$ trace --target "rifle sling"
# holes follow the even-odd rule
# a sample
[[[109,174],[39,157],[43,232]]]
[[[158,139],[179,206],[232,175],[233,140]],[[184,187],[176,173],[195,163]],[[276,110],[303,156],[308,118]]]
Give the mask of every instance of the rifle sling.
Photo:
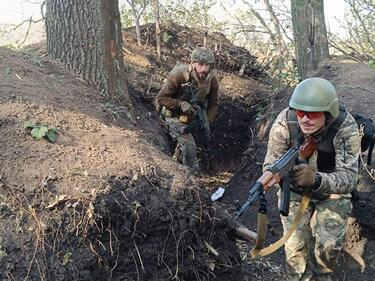
[[[274,243],[265,248],[262,248],[265,240],[267,227],[267,215],[258,212],[257,233],[257,238],[256,243],[252,250],[250,251],[251,257],[255,259],[261,257],[266,256],[272,253],[277,250],[286,243],[286,242],[295,231],[296,230],[303,215],[307,209],[311,198],[311,194],[304,194],[298,210],[294,220],[287,232],[280,239]]]

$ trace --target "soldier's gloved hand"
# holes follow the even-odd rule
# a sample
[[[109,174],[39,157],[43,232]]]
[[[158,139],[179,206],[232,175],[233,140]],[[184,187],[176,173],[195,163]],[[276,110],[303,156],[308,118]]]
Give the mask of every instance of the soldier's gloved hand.
[[[181,111],[184,113],[191,114],[195,114],[195,110],[194,109],[191,105],[191,104],[186,101],[182,101],[180,105]]]
[[[298,186],[305,187],[310,187],[314,184],[315,180],[315,173],[312,169],[308,164],[300,164],[293,167],[294,176],[293,174],[293,176],[294,184]]]

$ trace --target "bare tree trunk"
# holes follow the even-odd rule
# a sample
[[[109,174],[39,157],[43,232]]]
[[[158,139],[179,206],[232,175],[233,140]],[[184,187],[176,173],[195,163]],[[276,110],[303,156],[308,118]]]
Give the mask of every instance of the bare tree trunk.
[[[281,30],[281,26],[282,26],[273,9],[271,5],[269,0],[263,0],[263,1],[270,16],[274,26],[278,43],[281,48],[280,53],[285,55],[285,52],[288,52],[288,49],[286,43],[283,38]]]
[[[138,18],[135,14],[135,25],[136,29],[137,43],[138,46],[141,46],[142,43],[141,38],[141,32],[140,25],[139,16]]]
[[[208,8],[206,4],[206,0],[203,0],[202,3],[202,4],[204,11],[204,24],[206,28],[208,25]],[[205,47],[207,47],[208,31],[209,30],[205,30],[204,32],[203,45]]]
[[[137,43],[138,46],[141,46],[142,43],[141,38],[140,17],[143,13],[146,7],[146,0],[144,0],[140,8],[139,5],[140,3],[135,0],[127,0],[127,3],[130,5],[131,9],[134,19],[136,29]]]
[[[139,22],[140,15],[137,14],[137,9],[134,0],[130,0],[132,1],[126,1],[130,4],[132,11],[132,12],[134,19],[136,29],[137,45],[140,46],[141,46],[141,35],[140,24],[140,20]]]
[[[301,79],[308,78],[312,71],[316,70],[319,63],[329,57],[328,43],[325,22],[323,0],[292,0],[291,3],[292,13],[293,31],[295,42],[296,56],[298,71]]]
[[[157,0],[153,0],[154,11],[154,15],[156,32],[156,38],[157,54],[157,58],[159,63],[161,63],[161,37],[160,20],[159,5],[159,1]]]
[[[47,45],[48,53],[51,58],[61,61],[70,69],[77,73],[83,79],[94,84],[109,98],[118,100],[125,103],[129,110],[129,116],[133,115],[133,108],[124,73],[124,66],[122,48],[122,38],[120,16],[117,0],[48,0],[46,6],[46,23]]]

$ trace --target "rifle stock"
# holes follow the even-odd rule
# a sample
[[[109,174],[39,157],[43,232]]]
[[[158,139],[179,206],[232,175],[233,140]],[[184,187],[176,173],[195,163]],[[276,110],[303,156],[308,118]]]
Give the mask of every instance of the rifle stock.
[[[243,214],[254,202],[260,199],[264,192],[269,190],[272,186],[281,182],[281,194],[279,204],[279,211],[283,216],[287,216],[289,212],[290,195],[291,173],[292,167],[302,162],[306,162],[306,159],[312,155],[316,148],[316,141],[312,138],[310,138],[298,148],[291,148],[280,158],[270,165],[269,165],[264,173],[257,181],[254,186],[250,189],[248,199],[236,212],[235,217],[237,218]]]

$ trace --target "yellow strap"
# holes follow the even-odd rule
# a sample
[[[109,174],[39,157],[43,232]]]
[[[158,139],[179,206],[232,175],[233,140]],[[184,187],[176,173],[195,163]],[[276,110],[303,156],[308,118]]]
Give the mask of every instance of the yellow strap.
[[[297,228],[300,221],[307,208],[311,198],[310,194],[304,195],[301,202],[298,210],[294,220],[287,232],[280,239],[274,243],[265,248],[262,248],[263,244],[265,240],[267,223],[267,216],[264,214],[258,213],[258,220],[257,233],[258,235],[256,243],[253,249],[250,251],[251,257],[255,259],[261,257],[268,255],[272,253],[284,245]]]

